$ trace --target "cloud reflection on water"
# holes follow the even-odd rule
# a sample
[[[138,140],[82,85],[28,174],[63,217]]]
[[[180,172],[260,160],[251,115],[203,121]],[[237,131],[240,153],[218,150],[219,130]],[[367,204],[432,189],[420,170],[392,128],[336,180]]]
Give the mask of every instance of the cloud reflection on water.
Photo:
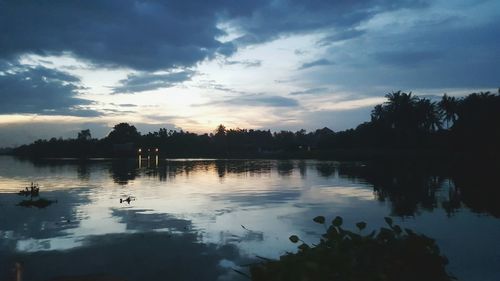
[[[161,253],[160,248],[169,249],[171,241],[189,242],[191,255],[185,254],[182,267],[204,260],[197,256],[207,254],[215,259],[207,261],[207,276],[221,275],[223,271],[218,264],[223,260],[229,261],[257,255],[274,257],[294,248],[286,237],[297,233],[307,241],[316,241],[321,230],[310,219],[318,215],[342,215],[350,224],[363,219],[376,226],[383,217],[389,214],[400,217],[409,224],[415,223],[423,230],[429,232],[439,240],[453,232],[462,232],[463,220],[477,220],[462,214],[469,214],[468,205],[477,211],[495,215],[496,209],[476,192],[472,193],[468,187],[475,183],[485,186],[494,180],[485,177],[471,180],[461,173],[459,177],[447,170],[423,170],[402,165],[347,163],[343,162],[292,160],[285,161],[263,160],[233,160],[159,161],[139,166],[136,159],[115,161],[95,160],[87,162],[72,160],[47,160],[32,162],[0,157],[0,167],[3,171],[0,180],[0,263],[4,265],[2,272],[18,258],[28,261],[29,271],[39,267],[35,261],[45,254],[53,263],[70,256],[81,262],[103,247],[111,251],[106,257],[119,263],[128,264],[132,261],[114,255],[125,255],[121,248],[131,244],[130,254],[151,261],[152,273],[161,261],[152,260],[156,256],[169,262],[173,253]],[[20,197],[12,193],[21,188],[18,184],[30,181],[40,182],[43,196],[57,199],[58,203],[41,210],[14,206]],[[74,264],[60,269],[61,273],[93,273],[92,267]],[[122,271],[122,265],[100,260],[113,275]],[[157,243],[158,248],[151,257],[137,247]],[[217,254],[221,246],[232,247],[237,256]],[[459,248],[452,246],[444,249],[461,257],[452,261],[452,266],[462,259]],[[49,278],[48,273],[31,273],[35,281]],[[137,199],[129,204],[120,204],[119,199],[129,196]],[[488,246],[484,248],[480,257],[489,251],[493,253],[495,249]],[[130,272],[131,280],[140,280],[138,275]],[[457,220],[448,220],[442,215],[457,216]],[[490,225],[496,221],[488,219],[481,222]],[[432,226],[447,224],[445,228]],[[105,268],[95,264],[95,269]]]

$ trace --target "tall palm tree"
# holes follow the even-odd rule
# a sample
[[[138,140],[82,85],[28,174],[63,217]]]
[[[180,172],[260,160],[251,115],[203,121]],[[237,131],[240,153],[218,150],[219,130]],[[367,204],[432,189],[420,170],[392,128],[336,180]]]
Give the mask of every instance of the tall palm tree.
[[[436,103],[432,102],[428,99],[422,99],[417,102],[416,107],[416,111],[418,126],[422,129],[428,132],[434,131],[442,128],[441,115],[438,108],[437,109]]]
[[[450,121],[451,121],[453,125],[456,121],[458,117],[458,107],[459,103],[457,99],[455,97],[451,97],[449,96],[445,93],[440,102],[438,103],[438,107],[446,122],[446,127],[449,128],[450,126]]]
[[[375,106],[371,113],[371,118],[372,122],[376,122],[382,120],[384,117],[385,112],[384,107],[380,104]]]
[[[416,103],[419,101],[418,97],[412,95],[412,93],[406,93],[399,91],[390,93],[385,96],[388,100],[385,104],[385,107],[387,111],[388,118],[392,128],[398,128],[400,129],[415,126],[414,118],[413,113]]]

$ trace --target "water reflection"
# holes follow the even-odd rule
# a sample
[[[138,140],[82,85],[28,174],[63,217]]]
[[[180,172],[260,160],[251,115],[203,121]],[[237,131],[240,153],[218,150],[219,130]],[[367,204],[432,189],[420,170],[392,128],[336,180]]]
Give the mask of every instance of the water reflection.
[[[30,238],[41,239],[55,237],[64,235],[65,230],[73,228],[78,224],[79,220],[77,219],[78,213],[74,211],[75,206],[83,204],[88,204],[92,201],[82,193],[78,192],[51,191],[53,192],[46,192],[44,196],[53,199],[57,198],[61,203],[51,205],[43,210],[39,210],[19,207],[16,203],[21,199],[15,194],[6,194],[2,195],[1,208],[1,221],[0,230],[4,233],[9,233],[17,239],[23,239]]]
[[[137,169],[136,162],[130,159],[118,160],[113,160],[109,168],[109,172],[115,183],[122,185],[126,185],[130,181],[135,180],[139,173],[139,170]]]
[[[294,164],[292,161],[286,160],[282,160],[284,161],[279,161],[277,165],[277,170],[280,176],[289,176],[291,175],[294,168]]]
[[[467,167],[457,167],[452,177],[454,185],[451,185],[450,191],[449,202],[453,202],[450,207],[454,206],[456,210],[460,207],[457,201],[462,201],[463,204],[476,212],[483,213],[489,213],[500,219],[500,188],[498,188],[500,179],[499,169],[498,164],[485,166],[478,163],[474,163]]]
[[[197,243],[197,234],[167,234],[156,232],[146,232],[148,233],[116,234],[108,234],[95,237],[88,237],[82,242],[85,246],[62,252],[57,251],[26,253],[16,253],[9,257],[10,261],[22,261],[25,280],[48,280],[60,276],[93,276],[105,278],[105,280],[222,280],[237,280],[237,276],[219,265],[222,260],[229,260],[243,263],[240,258],[236,247],[229,245],[222,247],[212,244],[205,244]]]
[[[150,168],[152,167],[157,168],[159,163],[159,157],[158,155],[152,156],[149,155],[144,157],[141,155],[139,155],[137,161],[139,169],[145,167]]]
[[[90,181],[92,167],[99,166],[107,166],[109,174],[115,183],[122,185],[126,185],[140,177],[165,181],[179,176],[188,177],[194,173],[216,174],[221,179],[234,175],[248,177],[271,175],[275,171],[279,177],[293,177],[294,171],[298,171],[302,179],[306,180],[308,170],[315,170],[319,178],[345,179],[354,184],[363,184],[373,188],[376,199],[382,202],[387,202],[391,204],[392,214],[398,216],[412,216],[422,211],[431,211],[436,208],[442,208],[451,216],[464,206],[478,212],[483,212],[500,217],[500,205],[495,203],[500,199],[499,189],[494,187],[498,180],[495,168],[474,167],[462,168],[454,168],[430,169],[410,163],[399,162],[373,163],[343,163],[327,161],[308,162],[303,160],[298,161],[244,160],[207,160],[173,161],[161,160],[156,156],[139,157],[135,160],[131,159],[123,159],[106,162],[83,162],[71,160],[40,160],[25,165],[34,164],[35,167],[50,167],[50,173],[66,173],[68,167],[75,166],[79,181]],[[286,189],[281,195],[288,197]]]
[[[374,228],[385,215],[400,217],[400,222],[436,238],[451,262],[451,271],[466,281],[468,276],[499,277],[496,267],[477,263],[476,269],[472,266],[477,260],[500,261],[497,254],[500,250],[495,238],[500,234],[500,227],[495,217],[500,217],[498,179],[494,166],[483,167],[478,164],[465,166],[427,165],[387,162],[369,163],[293,160],[167,160],[154,157],[133,159],[80,161],[72,160],[55,160],[23,161],[8,157],[0,157],[0,267],[0,279],[4,280],[13,264],[22,260],[29,280],[44,280],[66,274],[81,275],[99,272],[132,280],[197,280],[199,273],[180,270],[178,274],[166,272],[177,267],[188,268],[203,262],[199,271],[207,276],[198,280],[233,279],[232,270],[242,261],[256,256],[275,257],[295,248],[287,239],[291,232],[313,242],[323,230],[312,231],[316,225],[309,219],[318,215],[341,215],[348,221],[367,220]],[[40,183],[43,196],[59,202],[41,210],[15,206],[21,198],[14,193],[29,180]],[[466,241],[471,223],[481,232],[474,237],[477,254],[470,254],[466,246],[458,247],[455,241]],[[40,270],[50,262],[62,265],[51,273]],[[94,255],[103,256],[94,261],[103,265],[79,263]],[[47,255],[47,262],[37,262],[42,255]],[[135,198],[130,204],[122,202],[124,198]],[[142,273],[132,271],[143,266]]]
[[[318,162],[316,165],[316,169],[321,176],[324,177],[330,177],[334,175],[336,171],[336,165],[335,167],[334,163],[328,162]]]
[[[390,202],[393,215],[402,216],[412,216],[424,210],[431,211],[436,208],[443,208],[450,217],[464,206],[480,213],[484,212],[497,217],[500,217],[500,205],[495,203],[500,201],[500,190],[494,186],[500,181],[499,176],[495,170],[495,165],[478,163],[474,166],[466,166],[460,165],[437,167],[417,165],[413,163],[401,162],[381,162],[364,165],[339,165],[339,175],[354,181],[361,180],[366,182],[373,186],[374,191],[378,200]]]

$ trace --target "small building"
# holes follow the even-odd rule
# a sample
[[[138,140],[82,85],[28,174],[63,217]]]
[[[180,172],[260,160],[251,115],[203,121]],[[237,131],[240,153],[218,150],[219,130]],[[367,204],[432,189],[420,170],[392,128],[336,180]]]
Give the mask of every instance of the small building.
[[[145,156],[158,155],[159,153],[159,148],[153,147],[155,148],[148,147],[150,148],[138,148],[137,150],[137,154],[140,155]]]

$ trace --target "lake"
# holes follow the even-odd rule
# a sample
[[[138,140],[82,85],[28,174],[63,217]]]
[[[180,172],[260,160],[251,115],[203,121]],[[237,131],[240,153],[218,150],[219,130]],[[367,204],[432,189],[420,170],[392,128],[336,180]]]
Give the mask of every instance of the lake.
[[[48,280],[62,276],[115,276],[131,280],[246,280],[238,271],[247,272],[246,265],[262,258],[275,258],[297,248],[287,237],[297,233],[305,242],[317,242],[324,229],[312,221],[315,216],[324,215],[330,220],[336,216],[343,216],[346,226],[353,229],[356,222],[367,221],[369,230],[384,225],[384,217],[390,216],[399,224],[436,239],[441,251],[449,260],[448,270],[460,280],[500,280],[500,216],[498,176],[494,170],[478,168],[480,163],[469,163],[446,167],[431,167],[414,163],[375,163],[302,160],[219,160],[197,159],[171,160],[154,158],[132,159],[95,159],[87,161],[60,159],[29,161],[0,155],[0,280],[11,278],[15,264],[20,263],[25,280]],[[40,196],[53,202],[44,208],[17,206],[26,198],[16,193],[32,182],[40,184]]]

